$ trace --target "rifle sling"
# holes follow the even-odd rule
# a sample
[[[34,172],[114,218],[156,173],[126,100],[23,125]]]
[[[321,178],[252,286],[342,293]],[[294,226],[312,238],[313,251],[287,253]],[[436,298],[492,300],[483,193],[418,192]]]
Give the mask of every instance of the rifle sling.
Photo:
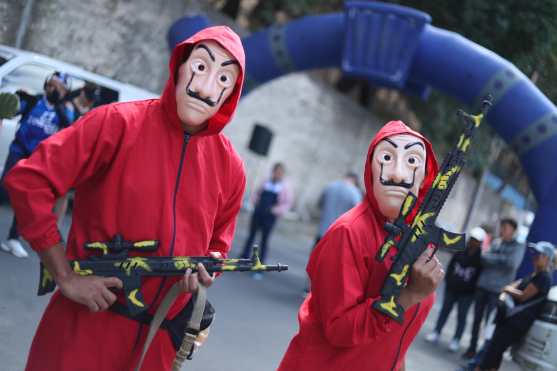
[[[160,328],[167,331],[174,347],[177,352],[181,345],[188,322],[192,315],[194,304],[194,297],[192,297],[184,308],[172,319],[165,319],[161,324]],[[147,326],[151,324],[153,316],[146,311],[133,316],[131,315],[127,306],[119,302],[116,302],[108,309],[117,314],[138,322]],[[215,310],[211,303],[207,299],[200,327],[200,331],[207,329],[211,324],[215,314]]]
[[[193,348],[194,342],[199,332],[209,327],[212,321],[215,312],[213,307],[206,298],[206,288],[201,285],[186,306],[174,319],[170,320],[165,319],[170,308],[181,291],[176,283],[171,288],[163,299],[154,315],[144,312],[135,316],[131,316],[126,306],[118,302],[114,303],[110,308],[111,311],[146,325],[150,325],[147,337],[144,344],[140,360],[135,370],[139,371],[143,362],[144,358],[151,343],[160,327],[168,331],[172,342],[177,352],[177,355],[173,366],[173,370],[179,370],[185,358],[190,359],[193,352]]]
[[[179,353],[182,352],[187,352],[186,356],[190,356],[193,350],[194,342],[200,330],[200,326],[205,307],[206,299],[206,289],[203,285],[199,285],[198,290],[195,297],[190,300],[195,300],[192,315],[186,326],[185,335],[173,365],[173,370],[179,370],[183,361]],[[175,283],[163,299],[151,321],[147,337],[145,341],[140,359],[136,367],[135,371],[139,371],[143,362],[144,358],[153,339],[165,318],[168,311],[178,295],[182,293],[178,283]]]

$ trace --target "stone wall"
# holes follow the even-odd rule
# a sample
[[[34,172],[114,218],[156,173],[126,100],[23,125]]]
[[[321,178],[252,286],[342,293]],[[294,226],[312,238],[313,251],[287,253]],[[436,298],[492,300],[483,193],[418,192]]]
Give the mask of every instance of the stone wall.
[[[363,173],[364,162],[370,140],[381,125],[375,117],[344,96],[303,74],[292,74],[273,81],[258,88],[242,100],[235,117],[232,122],[225,130],[246,163],[248,175],[248,186],[252,187],[270,174],[271,165],[278,161],[285,163],[289,180],[295,191],[296,209],[301,215],[306,216],[316,202],[322,188],[329,182],[342,176],[348,171],[353,171],[359,174]],[[247,148],[255,122],[272,129],[274,135],[269,155],[263,158],[251,152]]]

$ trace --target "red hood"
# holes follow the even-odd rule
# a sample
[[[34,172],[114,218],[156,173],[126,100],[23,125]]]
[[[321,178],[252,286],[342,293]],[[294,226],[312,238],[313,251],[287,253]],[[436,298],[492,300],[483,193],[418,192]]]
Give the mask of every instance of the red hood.
[[[208,120],[208,127],[198,135],[207,135],[219,133],[232,118],[239,101],[243,84],[245,67],[245,56],[243,47],[239,36],[226,26],[214,26],[202,30],[176,46],[173,51],[169,65],[169,77],[163,92],[161,99],[164,109],[169,117],[171,122],[181,128],[182,126],[177,113],[175,90],[178,68],[188,57],[192,49],[193,45],[201,41],[212,40],[218,43],[230,53],[238,62],[240,66],[240,72],[232,93],[213,117]]]
[[[417,205],[421,204],[427,192],[431,186],[438,171],[438,164],[430,141],[421,134],[413,130],[407,126],[401,121],[390,121],[381,128],[370,144],[365,165],[364,175],[364,179],[366,191],[366,197],[372,208],[381,221],[386,218],[379,212],[378,205],[373,193],[371,159],[376,145],[382,140],[388,137],[401,134],[410,134],[424,141],[426,148],[426,172],[424,182],[419,192]]]

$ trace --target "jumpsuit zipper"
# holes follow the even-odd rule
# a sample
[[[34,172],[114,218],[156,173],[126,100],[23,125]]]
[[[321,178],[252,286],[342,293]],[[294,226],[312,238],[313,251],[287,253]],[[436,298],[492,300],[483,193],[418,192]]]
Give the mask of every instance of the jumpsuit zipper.
[[[404,330],[399,342],[396,355],[394,359],[394,361],[390,371],[394,371],[399,356],[403,341],[407,331],[417,316],[418,313],[421,305],[421,303],[418,303],[416,309],[416,310],[413,315],[407,326]]]
[[[187,146],[191,137],[189,133],[184,132],[184,139],[181,152],[180,161],[177,174],[173,196],[173,216],[172,233],[172,237],[170,247],[170,252],[169,256],[172,256],[174,251],[176,237],[177,209],[176,211],[177,200],[177,196],[179,188],[181,176],[183,168]],[[166,277],[163,277],[152,302],[150,303],[149,307],[153,305],[157,301],[159,297],[163,287],[166,281]],[[133,348],[135,349],[139,343],[140,336],[143,324],[140,323],[139,325],[135,343]]]

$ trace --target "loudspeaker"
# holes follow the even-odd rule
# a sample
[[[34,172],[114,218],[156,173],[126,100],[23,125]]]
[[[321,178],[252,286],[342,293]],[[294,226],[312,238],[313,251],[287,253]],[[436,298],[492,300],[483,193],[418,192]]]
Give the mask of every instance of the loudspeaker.
[[[259,155],[266,156],[268,153],[273,136],[273,132],[268,128],[260,124],[256,123],[254,126],[248,148],[252,151]]]

